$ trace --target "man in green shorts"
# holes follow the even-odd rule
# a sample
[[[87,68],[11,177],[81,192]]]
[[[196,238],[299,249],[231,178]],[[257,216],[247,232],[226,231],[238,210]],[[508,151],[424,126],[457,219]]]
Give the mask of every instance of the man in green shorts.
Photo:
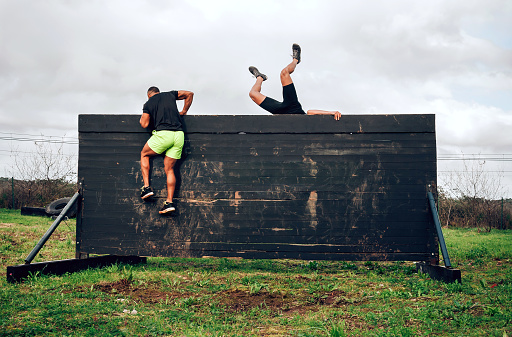
[[[143,107],[143,112],[140,121],[140,125],[144,128],[152,127],[152,135],[143,148],[141,152],[141,167],[144,185],[141,189],[141,198],[144,199],[154,195],[149,183],[150,157],[165,153],[164,160],[164,167],[167,178],[167,198],[162,208],[158,213],[163,214],[175,211],[175,207],[172,202],[176,184],[176,178],[174,172],[174,167],[176,163],[181,157],[182,150],[184,143],[183,121],[182,116],[186,114],[192,103],[194,92],[184,90],[164,92],[161,93],[157,87],[150,87],[147,92],[148,100]],[[184,105],[182,111],[178,110],[176,100],[184,100]]]

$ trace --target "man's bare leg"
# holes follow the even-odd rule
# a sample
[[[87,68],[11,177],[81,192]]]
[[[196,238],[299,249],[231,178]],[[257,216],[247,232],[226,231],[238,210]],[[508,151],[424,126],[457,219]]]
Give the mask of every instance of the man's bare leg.
[[[147,143],[146,143],[141,152],[141,160],[140,158],[141,169],[144,185],[142,189],[143,190],[141,196],[144,199],[154,194],[151,189],[147,190],[144,189],[150,186],[149,176],[150,168],[150,158],[158,154],[151,149]]]
[[[172,158],[165,156],[164,159],[164,168],[166,173],[167,179],[167,200],[165,200],[169,203],[172,203],[173,198],[175,190],[176,183],[176,179],[174,171],[174,167],[177,161],[177,159]]]
[[[291,76],[290,76],[294,71],[298,63],[298,59],[293,59],[292,62],[283,69],[280,74],[280,78],[281,80],[282,86],[286,86],[292,83],[293,83]]]
[[[265,95],[261,94],[261,90],[263,81],[267,80],[268,77],[264,74],[263,74],[255,67],[250,65],[249,69],[250,73],[252,73],[256,78],[256,82],[251,89],[249,93],[249,95],[254,102],[259,105],[263,102],[266,97]]]
[[[261,104],[266,97],[265,95],[261,94],[261,89],[264,79],[260,76],[256,78],[256,82],[249,92],[249,95],[254,102],[259,105]]]

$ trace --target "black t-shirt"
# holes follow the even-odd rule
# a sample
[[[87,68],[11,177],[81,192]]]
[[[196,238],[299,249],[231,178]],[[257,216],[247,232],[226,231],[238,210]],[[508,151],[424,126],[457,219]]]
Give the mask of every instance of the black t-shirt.
[[[143,113],[148,113],[151,118],[150,126],[155,130],[160,131],[160,130],[183,131],[183,121],[182,117],[179,113],[176,102],[178,95],[178,91],[174,91],[164,92],[154,95],[143,105]]]

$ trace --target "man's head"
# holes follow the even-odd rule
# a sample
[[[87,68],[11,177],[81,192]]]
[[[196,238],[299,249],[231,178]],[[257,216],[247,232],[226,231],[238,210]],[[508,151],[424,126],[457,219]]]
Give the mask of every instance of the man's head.
[[[160,91],[157,87],[153,86],[148,89],[147,94],[148,98],[149,98],[155,95],[155,94],[159,94],[160,92]]]

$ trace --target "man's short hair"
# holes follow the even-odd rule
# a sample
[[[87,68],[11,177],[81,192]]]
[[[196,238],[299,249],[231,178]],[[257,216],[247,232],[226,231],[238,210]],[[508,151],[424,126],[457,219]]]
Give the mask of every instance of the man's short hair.
[[[160,91],[157,87],[153,86],[149,88],[147,92],[148,94],[152,92],[156,94],[159,93],[160,93]]]

